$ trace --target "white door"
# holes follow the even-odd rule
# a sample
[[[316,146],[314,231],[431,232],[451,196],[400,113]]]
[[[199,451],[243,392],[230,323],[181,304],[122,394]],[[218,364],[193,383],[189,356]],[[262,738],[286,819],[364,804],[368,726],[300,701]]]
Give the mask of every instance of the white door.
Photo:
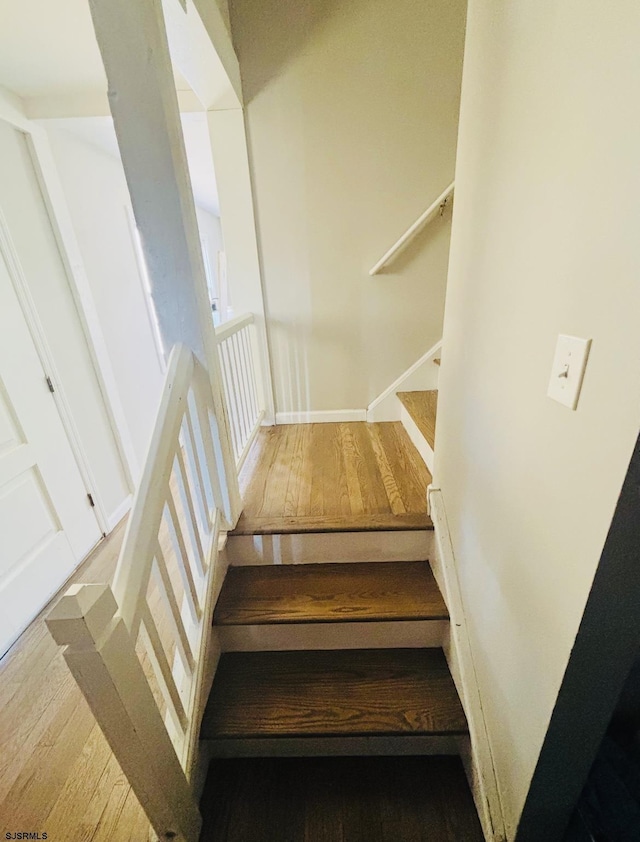
[[[0,252],[0,657],[74,570],[78,563],[97,542],[101,533],[63,426],[4,259]]]

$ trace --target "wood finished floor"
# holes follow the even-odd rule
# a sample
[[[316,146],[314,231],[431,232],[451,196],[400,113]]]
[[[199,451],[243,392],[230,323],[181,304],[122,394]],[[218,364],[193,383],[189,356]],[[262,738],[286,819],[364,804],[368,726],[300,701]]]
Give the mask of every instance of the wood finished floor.
[[[418,529],[431,528],[432,524],[426,512],[426,489],[431,480],[430,474],[400,422],[376,423],[354,422],[288,425],[262,428],[240,476],[245,509],[233,534],[259,534],[299,532]]]
[[[418,428],[433,450],[435,443],[435,436],[438,390],[424,391],[398,392],[397,396],[405,407]]]
[[[460,759],[455,757],[391,757],[387,758],[331,758],[220,760],[212,762],[201,804],[204,820],[201,842],[483,842],[483,837]]]
[[[448,619],[448,612],[428,562],[373,563],[255,566],[229,568],[214,614],[214,624],[221,625],[311,623],[443,619]]]
[[[0,839],[13,832],[47,832],[50,842],[147,842],[150,825],[62,657],[62,649],[56,645],[46,629],[44,618],[50,609],[50,604],[33,622],[0,662]],[[91,555],[76,574],[74,582],[111,582],[124,531],[123,523]]]
[[[355,650],[225,653],[220,660],[201,729],[201,739],[254,739],[280,737],[294,738],[347,736],[458,735],[468,733],[467,722],[442,650],[436,649]]]

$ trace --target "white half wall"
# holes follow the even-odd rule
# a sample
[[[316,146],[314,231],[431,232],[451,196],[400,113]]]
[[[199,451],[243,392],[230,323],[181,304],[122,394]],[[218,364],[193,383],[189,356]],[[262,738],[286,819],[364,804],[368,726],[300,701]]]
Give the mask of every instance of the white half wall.
[[[157,408],[164,375],[156,346],[143,284],[135,254],[127,211],[131,204],[120,160],[106,154],[95,146],[76,137],[63,129],[55,128],[48,121],[43,124],[47,130],[53,154],[65,194],[94,298],[129,429],[139,463],[143,464]]]
[[[634,118],[640,86],[640,9],[636,0],[620,0],[613,9],[605,3],[470,0],[462,93],[456,191],[440,379],[434,485],[442,489],[473,658],[509,841],[513,839],[640,425],[640,252],[637,241],[640,228],[640,122]],[[557,337],[561,332],[593,340],[578,408],[573,411],[546,396]]]

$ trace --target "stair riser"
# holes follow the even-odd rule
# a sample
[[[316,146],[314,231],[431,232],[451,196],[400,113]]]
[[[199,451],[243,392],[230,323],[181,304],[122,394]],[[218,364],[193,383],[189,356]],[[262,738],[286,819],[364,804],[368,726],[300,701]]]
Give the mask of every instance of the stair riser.
[[[288,624],[271,624],[232,626],[216,626],[222,652],[371,649],[442,647],[449,637],[449,620],[419,620],[412,621]]]
[[[227,546],[229,560],[232,565],[323,563],[405,561],[418,561],[430,558],[433,550],[433,530],[408,530],[397,531],[346,532],[229,536]]]
[[[464,754],[464,744],[468,742],[468,735],[451,736],[355,737],[246,739],[201,740],[202,751],[210,757],[228,758],[245,757],[299,757],[322,756],[370,756],[457,755]]]
[[[406,431],[432,475],[434,470],[434,452],[411,417],[404,405],[401,410],[401,421]]]

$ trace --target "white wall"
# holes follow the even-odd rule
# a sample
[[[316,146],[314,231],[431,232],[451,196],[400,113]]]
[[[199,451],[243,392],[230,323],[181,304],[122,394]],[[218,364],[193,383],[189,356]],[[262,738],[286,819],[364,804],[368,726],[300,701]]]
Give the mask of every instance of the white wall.
[[[636,0],[623,0],[615,5],[579,0],[521,0],[497,4],[491,0],[470,0],[456,176],[456,193],[439,399],[435,483],[441,485],[453,542],[474,657],[510,840],[514,833],[640,424],[640,247],[640,190],[638,96],[640,89],[640,7]],[[581,399],[576,413],[546,398],[546,392],[557,334],[562,332],[594,339]]]
[[[434,222],[384,276],[369,278],[368,269],[453,179],[465,9],[464,0],[361,0],[302,3],[297,0],[231,1],[232,31],[243,79],[277,404],[279,412],[364,408],[441,337],[449,237],[448,218]]]
[[[220,218],[200,207],[196,206],[196,212],[201,239],[204,243],[203,254],[205,261],[205,270],[209,273],[216,296],[219,298],[221,292],[219,283],[217,258],[218,252],[224,251],[224,246]]]
[[[68,132],[45,123],[71,215],[94,298],[131,436],[140,465],[143,464],[163,382],[163,374],[155,342],[131,235],[126,209],[131,205],[120,161]]]

